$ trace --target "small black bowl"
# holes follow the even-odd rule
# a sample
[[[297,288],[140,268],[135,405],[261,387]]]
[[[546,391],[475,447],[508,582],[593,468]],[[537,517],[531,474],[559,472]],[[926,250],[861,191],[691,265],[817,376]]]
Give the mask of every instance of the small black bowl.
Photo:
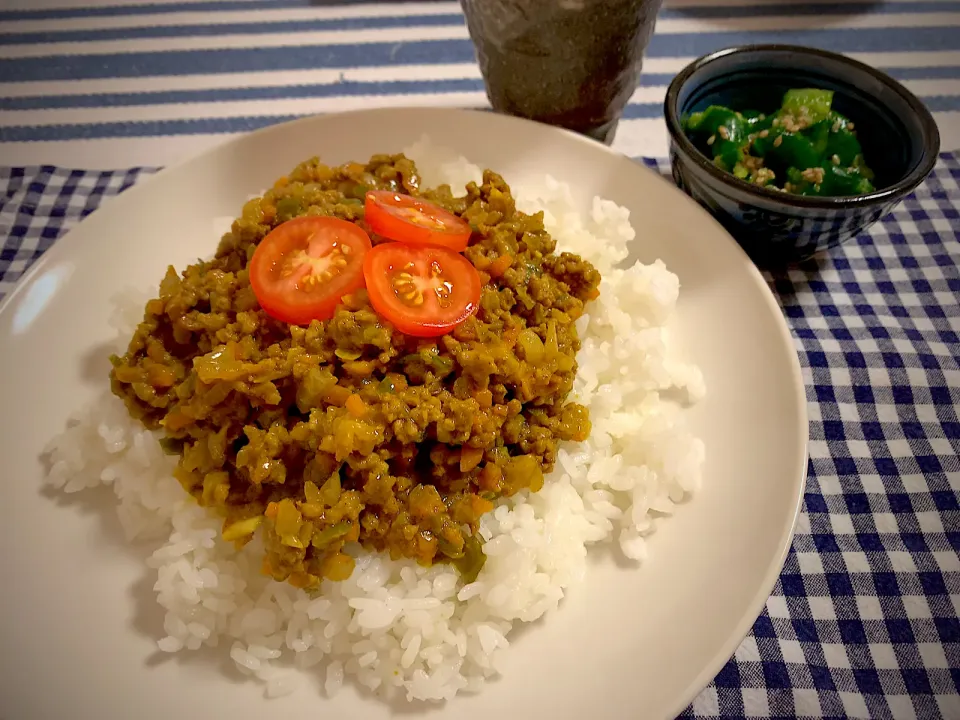
[[[881,218],[924,180],[936,164],[940,141],[936,122],[922,102],[888,75],[842,55],[808,47],[781,45],[754,45],[717,51],[692,62],[672,80],[665,99],[664,112],[670,136],[672,174],[678,186],[713,213],[758,264],[770,266],[801,260],[847,241]],[[833,108],[854,122],[866,163],[875,171],[875,193],[844,197],[806,197],[761,187],[739,179],[715,166],[685,135],[681,123],[686,116],[716,103],[737,110],[751,109],[769,113],[779,109],[785,90],[806,87],[834,90]]]

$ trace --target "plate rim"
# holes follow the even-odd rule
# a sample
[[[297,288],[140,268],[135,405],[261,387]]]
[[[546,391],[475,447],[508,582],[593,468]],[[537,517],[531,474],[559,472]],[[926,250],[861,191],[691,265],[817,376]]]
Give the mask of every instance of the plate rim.
[[[626,161],[666,183],[670,191],[693,212],[700,213],[739,257],[776,322],[779,333],[778,341],[787,349],[796,410],[795,420],[800,430],[799,454],[802,459],[799,467],[793,469],[790,480],[798,485],[789,509],[791,519],[780,532],[776,551],[767,565],[760,585],[725,641],[670,707],[670,718],[682,712],[713,679],[735,652],[763,610],[785,564],[802,509],[809,464],[809,414],[801,366],[794,338],[781,307],[761,272],[734,238],[708,211],[660,173],[611,147],[568,130],[513,116],[480,109],[411,106],[374,108],[310,115],[271,125],[224,139],[199,152],[180,159],[101,203],[95,211],[80,219],[70,230],[55,241],[31,267],[16,280],[13,287],[0,302],[0,315],[10,312],[9,308],[31,284],[34,278],[66,252],[77,229],[98,215],[104,206],[114,206],[125,198],[149,192],[154,181],[193,163],[198,163],[227,146],[244,142],[252,136],[263,138],[273,134],[283,134],[294,126],[312,123],[327,117],[386,115],[394,116],[399,113],[422,113],[453,117],[460,115],[481,116],[510,125],[536,126],[539,132],[579,142],[618,161]]]

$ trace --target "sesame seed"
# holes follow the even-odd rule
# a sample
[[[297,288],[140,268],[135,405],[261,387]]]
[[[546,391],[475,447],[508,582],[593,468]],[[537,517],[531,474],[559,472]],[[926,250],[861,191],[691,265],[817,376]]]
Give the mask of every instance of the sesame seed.
[[[853,122],[848,122],[847,125],[847,130],[852,132],[855,128],[855,126]]]
[[[718,133],[723,140],[728,140],[730,135],[728,128],[725,126],[720,126],[718,129]]]
[[[782,143],[783,139],[783,135],[778,135],[773,142],[774,147],[779,147]]]
[[[764,129],[759,133],[759,137],[765,138],[769,136],[769,131],[768,129]]]
[[[838,166],[840,165],[840,160],[839,155],[835,154],[831,157],[831,161],[833,165]]]
[[[798,119],[791,115],[784,115],[781,119],[781,125],[789,132],[796,132],[805,126],[802,124],[803,118]]]
[[[775,175],[774,171],[768,168],[761,168],[756,171],[754,178],[755,183],[761,186],[774,179]]]
[[[824,172],[823,168],[815,167],[804,169],[801,174],[804,179],[805,180],[814,184],[815,185],[822,183],[824,176]]]
[[[713,135],[711,135],[707,140],[707,144],[708,146],[712,146],[717,138]]]

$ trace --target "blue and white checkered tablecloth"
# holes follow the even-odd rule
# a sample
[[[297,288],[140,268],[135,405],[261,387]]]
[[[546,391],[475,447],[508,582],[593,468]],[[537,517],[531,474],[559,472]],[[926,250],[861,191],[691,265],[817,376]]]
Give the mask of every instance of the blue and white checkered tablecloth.
[[[810,417],[811,457],[804,505],[789,558],[765,610],[725,668],[682,715],[686,718],[831,718],[960,720],[960,367],[960,154],[944,154],[934,173],[920,189],[868,233],[821,260],[769,279],[793,332],[804,370]],[[0,298],[38,257],[86,214],[153,171],[242,132],[302,115],[346,109],[403,105],[485,107],[486,99],[458,3],[448,0],[0,0]],[[628,155],[663,158],[667,151],[660,109],[667,82],[692,58],[718,48],[752,42],[791,42],[844,52],[894,75],[925,101],[938,121],[945,150],[960,150],[960,0],[665,0],[643,72],[613,146]]]
[[[960,720],[960,418],[960,155],[944,155],[932,176],[898,208],[866,234],[823,259],[768,278],[782,305],[801,359],[810,416],[810,461],[804,505],[787,563],[761,617],[721,672],[681,716],[685,718],[860,718],[874,720]],[[60,236],[104,202],[154,171],[147,169],[95,172],[43,166],[0,171],[0,293],[4,293]],[[666,173],[666,162],[645,161]]]

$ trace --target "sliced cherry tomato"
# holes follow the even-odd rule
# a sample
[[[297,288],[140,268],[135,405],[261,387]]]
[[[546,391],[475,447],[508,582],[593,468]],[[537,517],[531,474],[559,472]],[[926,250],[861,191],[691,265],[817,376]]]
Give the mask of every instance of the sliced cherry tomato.
[[[261,241],[254,253],[249,266],[251,286],[262,308],[275,319],[292,324],[305,325],[314,319],[325,320],[331,317],[342,296],[364,286],[363,261],[372,245],[368,233],[354,224],[335,217],[297,217],[276,227]]]
[[[442,247],[461,252],[466,248],[471,234],[471,227],[466,221],[431,202],[391,191],[368,191],[365,198],[365,213],[367,223],[374,232],[388,239],[412,244]]]
[[[464,256],[443,248],[410,245],[403,243],[382,243],[368,252],[364,262],[364,275],[371,304],[377,312],[402,332],[416,337],[433,337],[445,334],[474,314],[480,305],[481,282],[478,272]]]

